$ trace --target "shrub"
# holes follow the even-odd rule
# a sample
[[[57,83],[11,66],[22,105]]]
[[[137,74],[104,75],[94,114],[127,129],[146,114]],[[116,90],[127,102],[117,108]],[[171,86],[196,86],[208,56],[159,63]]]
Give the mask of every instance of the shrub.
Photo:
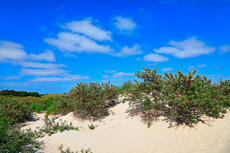
[[[172,73],[164,73],[164,78],[162,78],[162,75],[157,74],[157,67],[154,71],[147,68],[143,68],[144,72],[140,73],[138,70],[135,76],[144,80],[138,84],[136,80],[135,81],[138,85],[135,90],[131,90],[131,94],[127,100],[130,100],[130,113],[140,112],[144,114],[146,120],[151,121],[159,115],[163,113],[163,114],[171,117],[175,121],[180,124],[194,125],[200,121],[205,123],[201,118],[202,115],[204,115],[215,118],[222,117],[229,105],[230,96],[229,95],[229,81],[221,82],[220,81],[220,85],[211,85],[211,79],[207,79],[207,77],[198,75],[194,77],[196,70],[189,72],[188,76],[184,75],[181,71],[178,70],[174,77]]]
[[[45,122],[45,126],[37,132],[36,129],[34,132],[29,129],[24,130],[20,131],[20,126],[18,126],[12,125],[11,118],[6,118],[2,116],[2,113],[0,113],[0,152],[8,153],[29,152],[35,152],[34,148],[40,148],[40,143],[39,143],[34,139],[45,136],[44,135],[46,132],[49,136],[59,131],[63,132],[65,130],[78,130],[78,128],[77,127],[73,127],[71,122],[70,121],[70,125],[66,124],[61,122],[61,124],[57,123],[56,124],[54,120],[57,118],[52,118],[52,120],[48,118],[48,114],[46,114],[44,119],[42,120]]]
[[[115,105],[115,100],[117,97],[116,88],[115,86],[110,84],[110,82],[106,83],[102,83],[101,86],[98,82],[94,83],[90,83],[88,84],[84,83],[80,82],[82,83],[77,83],[77,86],[73,87],[65,98],[60,100],[59,105],[62,105],[57,107],[71,107],[76,109],[76,113],[80,114],[84,116],[86,115],[97,116],[101,116],[108,115],[108,107],[112,105]]]
[[[54,105],[50,106],[54,108],[53,114],[60,114],[65,115],[70,112],[75,111],[75,109],[72,105],[70,101],[67,97],[62,95],[63,96],[58,96],[55,98]],[[48,109],[53,109],[51,108],[50,108]]]
[[[59,98],[59,96],[55,96],[57,97],[48,97],[48,98],[43,100],[40,102],[30,104],[30,108],[34,111],[37,111],[35,112],[40,113],[42,111],[47,111],[48,114],[54,113],[57,108],[56,103],[58,102]]]
[[[34,137],[32,136],[34,135],[31,131],[27,131],[26,134],[24,131],[20,131],[20,127],[18,126],[13,126],[12,123],[11,119],[7,118],[4,118],[0,113],[0,152],[9,153],[17,153],[21,151],[25,152],[30,151],[28,152],[32,152],[33,148],[39,148],[40,146],[41,145],[37,142],[36,142]],[[31,145],[31,147],[26,147],[26,145]]]
[[[92,130],[95,129],[95,126],[92,124],[87,126],[90,127],[88,128]]]
[[[21,123],[25,120],[29,119],[30,115],[32,112],[28,105],[24,104],[26,103],[21,102],[16,99],[6,99],[0,98],[0,114],[4,119],[9,120],[10,120],[11,124],[17,123]]]
[[[56,118],[49,119],[48,116],[48,115],[46,112],[45,117],[43,120],[45,123],[45,125],[43,129],[40,129],[38,133],[35,130],[36,136],[37,137],[42,137],[42,133],[47,133],[49,136],[58,132],[58,131],[62,132],[66,130],[76,130],[77,128],[78,127],[73,127],[71,122],[70,121],[70,125],[66,124],[66,121],[60,123],[62,124],[60,126],[58,121],[58,123],[55,123],[55,119],[58,119]],[[40,134],[40,135],[38,134],[39,132]],[[60,120],[61,122],[61,119]]]
[[[10,119],[5,119],[0,113],[0,145],[2,143],[2,139],[3,141],[7,136],[7,131],[9,127],[9,123],[10,125],[9,120]]]
[[[61,152],[62,153],[75,153],[73,152],[71,152],[69,147],[65,149],[67,150],[65,151],[61,150],[63,149],[63,145],[61,144],[58,148]],[[90,149],[89,148],[86,150],[81,149],[81,153],[90,153]],[[75,152],[77,153],[79,152],[77,151]]]
[[[34,103],[29,105],[32,111],[34,111],[38,113],[41,113],[44,109],[45,111],[45,108],[46,106],[42,104],[38,103]]]

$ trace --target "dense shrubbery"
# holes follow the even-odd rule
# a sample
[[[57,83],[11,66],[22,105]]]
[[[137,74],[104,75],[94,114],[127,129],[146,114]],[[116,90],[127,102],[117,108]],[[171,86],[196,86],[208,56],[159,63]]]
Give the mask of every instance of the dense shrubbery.
[[[32,111],[27,104],[24,103],[19,101],[16,99],[10,99],[12,100],[0,98],[0,115],[6,119],[10,120],[11,122],[11,124],[20,123],[24,122],[24,120],[29,119],[30,115],[32,112]]]
[[[40,144],[36,141],[35,140],[33,132],[29,131],[25,132],[24,131],[20,131],[20,127],[19,126],[15,127],[10,126],[5,129],[4,132],[4,138],[3,136],[0,140],[0,152],[9,153],[27,152],[33,152],[34,148],[39,148],[40,146]],[[0,123],[1,125],[1,121],[0,119]],[[31,146],[28,146],[29,145]]]
[[[7,90],[2,90],[1,92],[0,90],[0,95],[9,95],[16,96],[25,97],[29,96],[34,97],[40,97],[39,93],[37,92],[31,92],[21,91]]]
[[[75,113],[85,116],[85,115],[98,116],[108,115],[108,107],[114,105],[115,105],[115,100],[117,97],[116,86],[113,85],[109,82],[100,84],[96,82],[97,83],[91,83],[91,82],[88,84],[84,83],[80,82],[82,83],[77,83],[77,86],[73,87],[69,92],[67,96],[62,99],[59,100],[58,107],[63,108],[75,108],[76,112]]]
[[[188,125],[192,125],[198,123],[199,121],[204,122],[201,118],[203,114],[204,115],[215,118],[222,117],[225,112],[226,114],[226,109],[229,109],[230,103],[230,97],[229,92],[230,90],[229,81],[220,81],[220,84],[211,85],[211,79],[207,79],[207,77],[198,75],[194,77],[196,70],[189,72],[188,76],[183,74],[182,72],[178,70],[174,77],[172,73],[164,73],[166,77],[162,78],[162,75],[157,74],[157,67],[154,71],[147,68],[143,68],[144,72],[140,73],[138,70],[135,74],[138,78],[143,79],[143,82],[139,83],[135,80],[138,85],[136,89],[132,90],[127,100],[130,100],[130,112],[135,113],[139,112],[143,113],[146,120],[151,121],[155,118],[160,114],[169,116],[175,121],[179,124],[185,123]]]
[[[78,128],[77,127],[73,127],[71,122],[70,121],[70,125],[66,124],[65,120],[63,124],[61,121],[61,125],[60,125],[54,121],[57,118],[53,118],[51,121],[48,117],[48,114],[46,114],[44,119],[42,120],[45,122],[45,126],[37,132],[35,129],[34,133],[31,129],[26,129],[26,131],[22,130],[21,132],[21,127],[19,126],[14,127],[9,124],[12,122],[9,122],[0,115],[0,152],[12,153],[16,153],[20,151],[27,152],[33,152],[34,148],[38,148],[40,147],[40,143],[38,143],[35,139],[37,138],[44,137],[46,133],[49,136],[56,133],[59,131],[62,132],[66,130],[78,130]]]
[[[34,103],[30,104],[30,108],[34,111],[38,113],[42,113],[40,112],[45,111],[49,114],[53,112],[57,109],[56,103],[58,102],[59,98],[59,96],[55,96],[57,97],[49,97],[46,99],[45,99],[38,103]]]
[[[30,133],[27,133],[21,132],[19,127],[14,124],[19,123],[21,123],[30,118],[31,111],[27,105],[15,99],[4,99],[0,98],[0,152],[11,153],[15,153],[21,151],[26,151],[25,145],[30,144],[37,148],[38,144],[35,142]]]

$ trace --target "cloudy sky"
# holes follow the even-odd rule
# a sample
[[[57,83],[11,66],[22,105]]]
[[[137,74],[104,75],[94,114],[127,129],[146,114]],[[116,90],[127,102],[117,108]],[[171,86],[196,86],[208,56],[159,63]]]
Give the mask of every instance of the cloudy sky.
[[[179,0],[125,1],[97,1],[93,0],[77,1],[71,1],[67,0],[63,1],[27,0],[0,0],[0,90],[7,89],[31,91],[36,91],[42,94],[47,93],[67,93],[71,87],[75,86],[79,82],[105,82],[109,81],[114,84],[119,85],[128,80],[132,80],[136,78],[134,75],[137,70],[142,71],[142,67],[153,69],[158,66],[158,73],[170,72],[174,73],[179,70],[186,74],[191,70],[198,69],[198,74],[205,75],[215,82],[220,79],[230,79],[230,0]]]

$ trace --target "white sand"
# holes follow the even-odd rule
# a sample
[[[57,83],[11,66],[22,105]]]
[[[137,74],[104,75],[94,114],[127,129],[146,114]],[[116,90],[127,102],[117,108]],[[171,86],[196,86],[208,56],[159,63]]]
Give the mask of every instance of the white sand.
[[[63,144],[64,149],[68,147],[73,151],[90,148],[93,153],[192,153],[196,152],[217,153],[230,153],[230,112],[223,119],[211,120],[211,126],[200,123],[194,128],[180,126],[177,130],[175,127],[169,128],[169,123],[161,120],[154,122],[150,128],[147,128],[147,125],[142,122],[140,117],[129,117],[128,113],[124,113],[128,108],[128,102],[125,103],[121,103],[110,109],[115,113],[99,121],[92,122],[88,121],[81,121],[73,117],[71,113],[56,119],[56,123],[60,118],[67,121],[67,123],[72,122],[74,127],[79,127],[79,131],[73,130],[56,133],[56,134],[37,139],[39,141],[44,142],[44,152],[49,153],[59,153],[58,147]],[[35,130],[37,126],[43,126],[45,122],[41,120],[44,118],[44,113],[42,114],[37,114],[38,120],[33,122],[27,122],[25,127],[21,128],[24,129],[31,128]],[[87,127],[92,123],[97,126],[94,130],[91,130]]]

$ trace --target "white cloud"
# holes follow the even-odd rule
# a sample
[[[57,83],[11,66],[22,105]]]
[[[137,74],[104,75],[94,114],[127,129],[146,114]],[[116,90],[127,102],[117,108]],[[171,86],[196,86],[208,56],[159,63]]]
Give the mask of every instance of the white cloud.
[[[114,51],[109,47],[111,46],[100,45],[98,44],[94,41],[90,39],[85,36],[82,36],[78,34],[74,34],[69,32],[62,32],[57,35],[58,39],[50,38],[43,40],[47,43],[56,47],[60,50],[63,51],[74,52],[78,52],[97,53],[109,53],[112,51]]]
[[[0,80],[18,80],[23,76],[1,76],[0,74]]]
[[[113,74],[112,78],[123,78],[123,76],[134,76],[134,73],[128,73],[121,72]]]
[[[135,59],[138,61],[139,61],[143,60],[140,58]]]
[[[132,48],[126,47],[128,46],[123,47],[121,52],[115,54],[115,56],[122,57],[126,57],[132,55],[142,54],[143,52],[138,44],[134,45]]]
[[[92,26],[91,19],[87,19],[85,20],[79,21],[75,21],[67,23],[66,23],[64,27],[72,31],[73,32],[80,33],[85,35],[93,39],[101,41],[104,40],[112,40],[111,37],[111,32],[103,30],[102,29],[97,27],[93,25]]]
[[[187,68],[189,69],[195,69],[195,66],[191,66],[189,67]]]
[[[114,19],[117,21],[113,24],[117,27],[116,28],[122,31],[131,31],[135,29],[136,25],[136,23],[131,20],[133,19],[129,18],[115,17]]]
[[[174,69],[173,70],[170,66],[169,68],[164,68],[160,70],[162,71],[173,71]]]
[[[0,41],[0,61],[6,62],[10,62],[15,64],[15,65],[19,63],[17,62],[22,62],[26,60],[27,59],[33,60],[35,61],[39,61],[44,60],[52,62],[56,61],[54,54],[51,50],[47,50],[43,53],[37,55],[35,54],[29,54],[29,55],[23,50],[23,46],[20,44],[15,43],[7,41]]]
[[[215,48],[214,47],[210,47],[206,46],[204,42],[197,40],[196,37],[192,37],[188,39],[180,42],[172,41],[169,42],[169,45],[173,46],[171,47],[162,47],[159,49],[155,49],[153,50],[157,53],[171,54],[175,57],[180,58],[190,58],[199,56],[203,54],[209,54],[214,52],[215,50]]]
[[[116,80],[116,82],[119,81],[123,81],[123,79],[112,79],[110,80],[115,82]]]
[[[74,75],[69,75],[71,76],[61,77],[56,77],[42,78],[36,78],[31,80],[31,81],[36,82],[51,82],[66,81],[77,81],[81,80],[90,79],[90,77],[88,76]]]
[[[112,71],[106,70],[104,71],[107,73],[116,73],[116,70],[110,70]]]
[[[0,82],[0,86],[6,87],[11,86],[20,86],[33,85],[40,85],[38,83],[26,82]]]
[[[64,67],[68,67],[66,65],[62,64],[57,64],[45,63],[31,62],[19,62],[20,66],[24,67],[39,68],[49,68]]]
[[[223,78],[225,76],[221,75],[217,74],[218,75],[211,75],[209,76],[214,77]]]
[[[67,75],[67,71],[65,70],[55,68],[51,69],[34,69],[22,68],[20,73],[23,75],[38,76],[60,76]]]
[[[108,80],[101,80],[101,82],[108,82]]]
[[[27,53],[23,50],[22,51],[23,47],[21,44],[19,44],[7,41],[0,41],[0,61],[13,60],[23,60],[27,58],[28,58],[28,57]]]
[[[152,54],[145,55],[143,59],[145,60],[143,61],[156,62],[164,62],[169,60],[169,58],[165,57],[164,56],[152,53]]]
[[[220,67],[215,65],[212,66],[219,69],[220,69]]]
[[[158,64],[159,63],[155,63],[151,64],[146,64],[149,66],[154,66]]]
[[[225,46],[220,46],[219,50],[221,51],[218,53],[223,54],[224,54],[229,51],[230,51],[230,45],[223,45]]]
[[[72,57],[77,58],[77,56],[68,52],[64,52],[66,53],[62,56],[68,57]]]
[[[109,78],[109,75],[103,75],[102,78]]]
[[[202,65],[198,65],[197,67],[206,67],[208,65],[204,64],[200,64]]]
[[[37,55],[33,54],[30,54],[30,58],[35,61],[40,61],[45,60],[51,62],[57,61],[56,60],[54,54],[51,50],[47,50],[43,53],[41,53]]]

